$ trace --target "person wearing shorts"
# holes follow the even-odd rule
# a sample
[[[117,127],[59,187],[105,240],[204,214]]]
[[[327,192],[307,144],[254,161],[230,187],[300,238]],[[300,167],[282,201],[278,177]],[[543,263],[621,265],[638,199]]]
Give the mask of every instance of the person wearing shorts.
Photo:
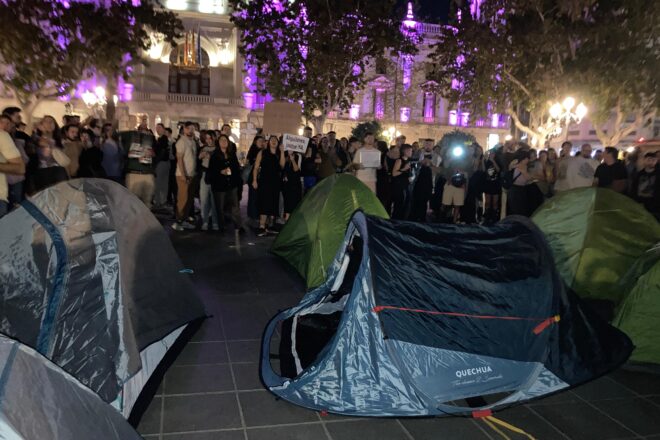
[[[467,175],[464,171],[456,169],[445,185],[442,198],[442,204],[446,211],[451,207],[452,211],[452,222],[457,224],[460,213],[460,209],[464,204],[466,191]]]

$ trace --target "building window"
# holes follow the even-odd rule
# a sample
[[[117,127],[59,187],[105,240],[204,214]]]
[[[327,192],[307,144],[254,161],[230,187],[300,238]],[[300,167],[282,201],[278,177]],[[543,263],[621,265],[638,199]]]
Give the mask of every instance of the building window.
[[[376,60],[376,64],[375,68],[376,70],[376,74],[378,74],[383,75],[387,73],[387,60],[383,57],[378,57]]]
[[[210,95],[210,79],[209,58],[207,53],[202,48],[201,53],[201,65],[194,67],[189,67],[180,65],[180,59],[179,51],[183,49],[179,46],[179,50],[172,52],[170,56],[168,90],[169,93],[200,95]]]
[[[375,93],[374,100],[374,115],[375,119],[380,120],[384,119],[385,111],[385,91],[381,89],[376,89],[374,93]]]
[[[449,113],[448,121],[449,125],[454,125],[452,126],[458,125],[458,112],[455,110],[450,110]]]
[[[569,135],[574,136],[580,135],[580,131],[578,130],[573,130],[568,132]]]
[[[433,123],[435,118],[436,97],[436,93],[424,93],[423,100],[423,107],[424,111],[423,115],[425,123]]]

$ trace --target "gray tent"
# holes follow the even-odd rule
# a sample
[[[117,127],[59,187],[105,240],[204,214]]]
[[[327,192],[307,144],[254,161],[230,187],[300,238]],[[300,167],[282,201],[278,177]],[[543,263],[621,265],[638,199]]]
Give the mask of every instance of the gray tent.
[[[13,440],[52,439],[79,439],[136,440],[141,438],[119,412],[103,401],[93,392],[79,383],[76,379],[33,350],[13,340],[0,336],[0,363],[2,367],[0,375],[0,438]]]
[[[60,183],[39,193],[0,221],[0,332],[35,349],[94,391],[106,402],[111,403],[127,417],[146,382],[187,325],[205,315],[202,304],[194,294],[191,282],[180,272],[182,265],[162,227],[145,206],[122,186],[107,180],[82,179]]]

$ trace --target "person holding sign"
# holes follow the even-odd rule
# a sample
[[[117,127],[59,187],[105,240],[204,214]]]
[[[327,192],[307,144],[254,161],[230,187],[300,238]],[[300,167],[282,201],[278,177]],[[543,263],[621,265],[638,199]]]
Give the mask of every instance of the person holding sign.
[[[376,191],[376,183],[377,179],[376,174],[377,170],[381,167],[381,152],[374,147],[375,138],[374,134],[370,132],[367,132],[364,138],[363,147],[358,150],[354,157],[352,167],[356,171],[355,176],[370,189],[375,193]]]
[[[284,166],[279,150],[279,139],[275,136],[270,136],[266,148],[258,153],[253,171],[252,182],[253,189],[257,190],[259,214],[259,229],[257,235],[261,237],[266,235],[270,232],[267,228],[267,220],[273,222],[279,211],[279,197],[281,181],[281,173]]]
[[[286,222],[293,211],[302,199],[301,169],[300,162],[302,158],[300,154],[292,151],[287,151],[281,150],[280,157],[280,163],[284,162],[284,166],[282,176],[282,193],[284,205],[283,209],[284,213],[284,221]]]

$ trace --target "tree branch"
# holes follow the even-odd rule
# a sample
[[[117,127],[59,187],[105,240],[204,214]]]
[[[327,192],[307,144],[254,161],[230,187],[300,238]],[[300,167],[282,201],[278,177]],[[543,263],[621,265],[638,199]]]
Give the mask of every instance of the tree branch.
[[[518,86],[529,98],[533,98],[532,94],[526,86],[516,78],[512,75],[508,69],[503,69],[504,72],[514,84]]]

